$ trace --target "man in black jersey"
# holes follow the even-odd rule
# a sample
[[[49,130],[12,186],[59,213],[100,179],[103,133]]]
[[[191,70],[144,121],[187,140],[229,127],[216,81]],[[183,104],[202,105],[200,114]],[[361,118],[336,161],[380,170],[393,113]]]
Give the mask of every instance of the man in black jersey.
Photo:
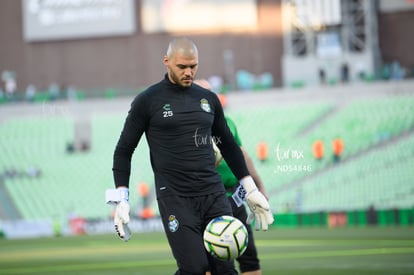
[[[164,79],[148,88],[133,100],[121,134],[115,149],[113,163],[113,172],[116,189],[106,191],[106,201],[116,203],[114,222],[116,230],[121,239],[128,240],[131,235],[128,228],[129,216],[128,190],[132,155],[141,137],[145,133],[150,150],[151,163],[154,174],[158,206],[165,231],[173,254],[178,266],[177,274],[204,275],[209,268],[213,275],[237,274],[232,261],[219,261],[209,256],[204,248],[202,236],[204,228],[211,219],[223,215],[231,215],[232,211],[227,199],[221,179],[215,168],[215,158],[211,139],[215,140],[224,158],[244,189],[245,199],[254,215],[256,221],[263,230],[267,230],[269,224],[273,224],[273,216],[266,198],[258,191],[254,182],[250,176],[241,151],[227,126],[219,99],[215,94],[193,83],[198,68],[198,51],[196,45],[188,38],[176,38],[170,42],[164,61],[167,71]]]

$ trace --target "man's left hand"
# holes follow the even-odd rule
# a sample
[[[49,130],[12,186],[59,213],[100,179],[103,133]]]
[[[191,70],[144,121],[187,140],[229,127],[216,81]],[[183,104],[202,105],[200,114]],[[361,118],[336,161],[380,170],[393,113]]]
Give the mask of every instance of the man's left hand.
[[[260,230],[261,229],[265,231],[268,229],[268,225],[273,224],[274,218],[269,205],[268,201],[265,197],[257,188],[251,176],[243,178],[240,182],[246,192],[245,199],[251,211],[247,219],[247,223],[251,224],[254,218],[255,221],[255,230]]]

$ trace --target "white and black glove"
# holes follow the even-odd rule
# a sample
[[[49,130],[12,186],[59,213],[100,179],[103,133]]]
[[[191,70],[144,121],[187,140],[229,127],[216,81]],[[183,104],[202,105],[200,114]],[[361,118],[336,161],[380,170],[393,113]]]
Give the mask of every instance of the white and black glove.
[[[116,189],[108,189],[105,194],[106,198],[106,203],[109,204],[115,205],[114,224],[115,229],[118,235],[122,240],[127,241],[131,238],[131,232],[128,225],[130,218],[129,214],[130,212],[130,206],[128,201],[129,197],[129,192],[128,188],[124,187],[120,187]]]
[[[255,218],[255,228],[257,231],[261,229],[265,231],[268,229],[268,225],[273,224],[274,218],[269,205],[268,201],[265,197],[257,188],[256,184],[251,176],[248,176],[240,180],[240,184],[243,188],[245,192],[245,199],[250,209],[250,213],[248,217],[246,222],[250,225]]]

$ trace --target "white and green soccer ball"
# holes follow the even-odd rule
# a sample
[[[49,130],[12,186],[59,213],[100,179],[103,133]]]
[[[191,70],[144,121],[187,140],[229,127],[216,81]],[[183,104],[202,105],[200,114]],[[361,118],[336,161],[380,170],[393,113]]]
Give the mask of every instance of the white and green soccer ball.
[[[232,260],[237,258],[245,252],[248,242],[248,234],[247,229],[241,221],[234,217],[230,216],[222,216],[215,218],[209,222],[204,231],[203,237],[204,241],[204,245],[209,254],[221,260]]]

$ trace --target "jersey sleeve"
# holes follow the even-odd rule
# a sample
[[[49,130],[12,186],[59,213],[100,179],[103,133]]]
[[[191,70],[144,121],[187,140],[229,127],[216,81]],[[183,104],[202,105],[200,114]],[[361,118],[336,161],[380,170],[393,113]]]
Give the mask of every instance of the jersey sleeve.
[[[115,185],[116,187],[123,186],[129,187],[129,183],[131,164],[131,159],[134,151],[137,146],[139,141],[147,126],[147,111],[148,105],[143,94],[141,94],[136,97],[132,103],[124,124],[122,131],[114,151],[113,160],[113,174]]]
[[[228,126],[230,130],[233,135],[236,142],[239,146],[242,146],[242,142],[238,133],[238,131],[235,122],[231,119],[229,117],[225,116],[226,121]]]
[[[214,94],[215,100],[215,116],[212,131],[213,136],[217,138],[217,144],[223,157],[226,161],[231,170],[238,180],[244,177],[249,175],[246,163],[242,152],[233,135],[230,130],[225,118],[223,110],[218,98]]]

